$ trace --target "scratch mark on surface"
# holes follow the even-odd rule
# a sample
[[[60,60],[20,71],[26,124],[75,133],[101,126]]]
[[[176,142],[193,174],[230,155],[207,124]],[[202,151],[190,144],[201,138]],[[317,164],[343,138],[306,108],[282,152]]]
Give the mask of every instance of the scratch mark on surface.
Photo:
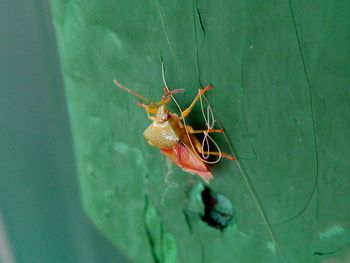
[[[309,197],[306,203],[306,204],[297,215],[292,218],[296,218],[304,213],[304,212],[308,207],[314,194],[316,189],[318,188],[319,166],[319,159],[317,143],[316,131],[315,124],[314,115],[313,104],[311,88],[309,76],[307,70],[302,47],[300,39],[298,30],[297,29],[293,6],[292,4],[292,0],[289,0],[289,4],[292,22],[294,28],[299,51],[302,62],[303,69],[306,79],[308,91],[310,107],[312,126],[314,143],[313,141],[315,152],[315,180],[311,195]]]
[[[197,6],[197,12],[200,24],[205,38],[205,32],[206,34],[205,28],[203,23],[201,14],[199,9]]]
[[[176,59],[175,54],[175,53],[171,44],[166,27],[164,19],[160,8],[159,2],[160,1],[156,0],[157,9],[159,14],[162,25],[162,27],[167,43],[169,47],[170,52],[173,58],[176,65],[176,69],[179,76],[179,80],[183,79],[181,77],[181,75],[179,70],[179,66]]]
[[[198,7],[198,5],[197,0],[193,0],[193,19],[195,38],[195,43],[196,61],[197,67],[198,81],[201,88],[203,85],[201,79],[201,72],[199,58],[198,37],[196,18],[196,10],[199,20],[200,24],[204,33],[205,33],[205,30],[202,23],[200,13]]]
[[[190,219],[185,211],[183,211],[184,219],[185,217],[185,222],[187,226],[188,230],[192,235],[193,231]]]
[[[254,147],[251,141],[251,138],[248,131],[247,123],[246,119],[243,115],[244,110],[245,98],[245,93],[246,91],[244,81],[244,62],[243,64],[244,58],[243,44],[241,44],[241,48],[240,65],[240,80],[241,84],[240,86],[240,90],[242,94],[242,102],[241,106],[242,116],[244,126],[244,131],[247,136],[249,139],[249,145],[252,151],[254,156],[252,157],[248,157],[238,156],[240,159],[245,160],[257,160],[257,155]]]
[[[287,91],[290,97],[293,101],[295,101],[295,97],[294,96],[291,92],[289,88],[287,88]]]
[[[336,250],[324,252],[315,251],[313,254],[319,256],[325,256],[332,255],[338,253],[341,249],[340,247],[336,249]]]
[[[200,247],[201,245],[201,253],[200,251],[201,257],[201,261],[199,261],[203,263],[206,262],[206,255],[205,251],[206,251],[204,246],[202,242],[201,241]]]
[[[244,81],[244,76],[243,61],[243,50],[241,50],[240,63],[240,74],[241,82],[240,89],[243,94],[245,92]]]

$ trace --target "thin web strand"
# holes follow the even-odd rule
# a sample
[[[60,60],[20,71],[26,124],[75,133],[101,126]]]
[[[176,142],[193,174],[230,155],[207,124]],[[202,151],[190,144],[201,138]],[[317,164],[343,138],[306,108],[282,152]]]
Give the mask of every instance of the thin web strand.
[[[197,151],[194,146],[188,130],[187,127],[186,121],[184,117],[183,112],[179,104],[168,87],[167,82],[166,84],[165,77],[164,64],[162,61],[162,77],[165,88],[169,93],[172,99],[176,105],[181,115],[182,119],[186,133],[186,134],[191,145],[191,148],[194,153],[199,159],[208,164],[214,164],[218,162],[221,158],[221,151],[219,151],[220,154],[218,160],[212,161],[208,161],[202,157],[198,155]],[[212,138],[208,135],[211,140],[213,141],[216,146],[217,148],[218,146]],[[185,147],[188,147],[186,144]]]
[[[269,222],[266,214],[263,209],[261,204],[256,194],[251,182],[242,165],[238,158],[237,157],[236,163],[237,161],[237,166],[240,172],[241,176],[245,182],[246,185],[250,193],[259,212],[259,213],[267,227],[268,231],[273,243],[277,246],[276,247],[281,254],[283,254],[280,246],[272,230],[271,226]],[[234,155],[234,153],[233,148],[227,136],[225,131],[223,134],[227,145],[228,145],[231,154]],[[217,120],[218,123],[221,128],[223,127],[220,122],[221,121]]]
[[[202,141],[202,157],[205,159],[209,158],[210,144],[209,140],[210,141],[214,144],[219,153],[219,157],[214,161],[212,162],[216,163],[220,161],[222,157],[222,153],[220,148],[213,138],[209,135],[209,130],[214,128],[215,123],[216,121],[213,112],[212,108],[208,100],[205,96],[206,95],[202,95],[201,97],[200,95],[200,102],[202,114],[207,128],[207,132],[204,132],[204,137]],[[208,106],[207,107],[207,116],[205,116],[204,108],[203,104],[202,97],[204,98]],[[206,148],[207,149],[206,154],[204,148]]]
[[[161,205],[164,205],[165,201],[165,198],[169,190],[174,189],[172,188],[177,188],[179,187],[178,183],[171,180],[173,174],[172,165],[171,161],[168,159],[166,159],[166,164],[167,172],[165,177],[164,178],[164,182],[165,188],[163,191],[161,198]]]

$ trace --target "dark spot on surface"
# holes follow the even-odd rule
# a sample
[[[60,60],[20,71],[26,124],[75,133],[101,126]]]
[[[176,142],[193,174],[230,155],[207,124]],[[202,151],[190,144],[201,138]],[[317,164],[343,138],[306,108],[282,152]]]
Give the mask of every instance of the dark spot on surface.
[[[233,221],[234,213],[232,205],[230,201],[225,197],[212,191],[209,187],[205,187],[201,194],[202,199],[204,206],[204,213],[201,217],[203,221],[207,223],[208,225],[218,229],[222,230],[228,226]]]
[[[342,249],[340,248],[337,249],[332,251],[320,252],[321,251],[316,251],[312,254],[319,256],[325,256],[332,255],[337,253]]]
[[[202,183],[197,183],[191,186],[187,194],[187,204],[185,210],[185,217],[188,223],[191,232],[192,230],[192,222],[196,222],[200,221],[204,222],[210,226],[218,229],[223,230],[227,227],[233,224],[235,213],[232,205],[229,199],[224,196],[224,195],[217,193],[206,186]]]

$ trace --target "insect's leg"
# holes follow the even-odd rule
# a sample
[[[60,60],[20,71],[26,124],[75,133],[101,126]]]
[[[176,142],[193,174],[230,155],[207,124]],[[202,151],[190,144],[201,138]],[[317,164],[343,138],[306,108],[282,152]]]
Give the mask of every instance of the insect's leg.
[[[146,112],[148,119],[152,120],[153,122],[155,119],[155,117],[150,115],[152,114],[156,114],[157,112],[156,110],[151,108],[149,105],[138,102],[137,105],[144,108]]]
[[[222,152],[211,152],[213,151],[206,152],[208,151],[203,152],[201,148],[200,151],[201,155],[202,153],[210,155],[219,156],[220,156],[227,159],[232,160],[237,160],[237,158],[229,154]]]
[[[220,156],[224,158],[226,158],[230,160],[237,160],[237,158],[228,154],[223,152],[207,151],[203,151],[202,146],[200,142],[196,140],[193,140],[195,146],[197,151],[202,154],[212,155],[216,156]]]
[[[203,95],[208,91],[214,88],[213,87],[212,85],[211,85],[209,85],[201,89],[199,89],[199,91],[197,95],[194,99],[190,106],[185,110],[182,112],[182,116],[180,116],[180,119],[182,119],[186,118],[191,111],[202,95]]]
[[[224,129],[223,128],[219,129],[214,129],[198,130],[194,130],[191,126],[187,125],[186,127],[189,132],[189,133],[193,134],[204,133],[224,133]]]

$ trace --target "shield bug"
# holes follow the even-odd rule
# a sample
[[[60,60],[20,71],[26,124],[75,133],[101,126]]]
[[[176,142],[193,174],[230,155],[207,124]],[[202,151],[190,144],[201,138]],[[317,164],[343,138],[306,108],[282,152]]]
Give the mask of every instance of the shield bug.
[[[173,162],[185,171],[200,176],[207,184],[213,177],[209,164],[215,163],[222,157],[233,160],[237,158],[221,151],[213,151],[205,150],[203,146],[204,141],[208,142],[208,137],[212,140],[208,133],[223,133],[224,129],[213,129],[213,127],[207,125],[207,129],[203,130],[194,130],[191,126],[186,125],[185,118],[189,115],[193,108],[206,92],[213,89],[212,84],[198,90],[198,93],[188,108],[182,111],[173,95],[185,91],[180,89],[170,91],[167,86],[164,89],[164,93],[160,102],[153,102],[141,95],[127,88],[115,79],[114,83],[123,90],[141,99],[144,103],[139,102],[137,105],[144,108],[148,117],[152,122],[148,128],[143,133],[145,138],[149,144],[157,148]],[[170,112],[167,106],[173,100],[177,105],[181,113],[180,116],[175,113]],[[208,161],[207,156],[218,156],[217,161]],[[204,139],[201,143],[195,134],[204,134]]]

